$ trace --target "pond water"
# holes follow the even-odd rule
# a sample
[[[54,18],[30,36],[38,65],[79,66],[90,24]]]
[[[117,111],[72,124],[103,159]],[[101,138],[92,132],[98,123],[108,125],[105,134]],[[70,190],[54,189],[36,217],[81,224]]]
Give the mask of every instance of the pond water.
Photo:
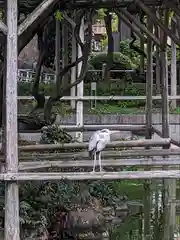
[[[162,202],[163,190],[162,184],[157,182],[153,181],[148,189],[144,187],[150,185],[144,185],[143,182],[138,181],[136,182],[128,181],[121,185],[121,194],[128,196],[128,201],[129,214],[121,225],[111,230],[110,235],[110,240],[180,240],[180,208],[176,203],[176,214],[174,218],[175,224],[175,228],[172,235],[167,236],[167,227],[164,220],[163,206]],[[180,192],[179,183],[177,180],[176,191],[176,200],[180,200]]]

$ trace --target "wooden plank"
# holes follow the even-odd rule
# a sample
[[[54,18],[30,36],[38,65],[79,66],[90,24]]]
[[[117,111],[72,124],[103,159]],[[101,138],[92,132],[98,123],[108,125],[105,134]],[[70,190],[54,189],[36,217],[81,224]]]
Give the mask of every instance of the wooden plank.
[[[152,137],[152,102],[153,84],[153,64],[152,47],[152,42],[151,38],[148,37],[147,46],[147,65],[146,82],[146,119],[146,137],[147,139],[151,139]],[[150,18],[149,17],[147,21],[148,23],[148,28],[151,33],[153,32],[153,25]]]
[[[18,67],[17,66],[18,51],[17,46],[17,17],[18,15],[17,0],[7,0],[7,28],[8,26],[7,38],[6,75],[6,126],[5,130],[6,136],[6,168],[7,174],[17,173],[18,169],[18,154],[17,131],[17,71]],[[5,195],[5,240],[20,240],[19,212],[19,190],[18,183],[12,181],[6,184]]]
[[[60,99],[62,101],[72,100],[79,101],[100,100],[119,100],[117,101],[123,100],[121,101],[128,100],[146,100],[146,96],[81,96],[83,97],[77,96],[65,96]],[[34,97],[32,96],[18,96],[17,100],[34,100]],[[168,96],[168,98],[169,100],[180,99],[180,96],[178,95],[176,96]],[[152,96],[152,99],[155,100],[160,100],[162,99],[161,96]],[[46,99],[50,98],[48,97],[50,96],[46,96]]]
[[[55,46],[55,53],[56,57],[55,62],[55,73],[56,77],[55,79],[56,83],[56,87],[60,87],[59,84],[60,86],[60,75],[59,77],[60,69],[60,63],[61,55],[60,57],[61,53],[61,40],[60,21],[59,19],[56,19],[56,31]],[[56,89],[56,91],[59,91],[57,90],[60,88]],[[58,85],[57,83],[58,81]]]
[[[66,144],[44,144],[46,145],[41,144],[37,145],[33,145],[19,146],[19,150],[22,151],[30,152],[37,151],[44,151],[62,149],[85,149],[88,147],[88,143],[70,143]],[[169,145],[170,143],[170,139],[168,138],[169,139],[150,140],[143,139],[143,140],[124,141],[112,141],[111,143],[107,144],[106,148],[110,148],[127,147],[138,147],[153,146],[157,147],[160,146]]]
[[[68,132],[73,132],[78,130],[79,131],[94,131],[103,129],[107,128],[111,130],[115,130],[128,131],[134,131],[134,130],[138,131],[145,130],[145,126],[143,125],[107,125],[103,124],[105,125],[85,125],[81,127],[82,126],[68,125],[59,125],[59,128],[62,129],[66,130]],[[48,127],[44,127],[41,129],[45,129]]]
[[[165,26],[156,16],[151,10],[149,10],[147,6],[145,6],[143,2],[139,0],[135,0],[136,3],[139,7],[141,9],[151,18],[152,22],[159,26],[163,31],[168,36],[178,45],[180,45],[180,41],[171,31],[168,27],[169,26]]]
[[[37,172],[29,173],[31,172],[21,173],[10,173],[0,174],[0,180],[5,181],[28,181],[49,180],[49,181],[58,180],[66,180],[73,181],[78,180],[82,181],[87,180],[109,180],[132,179],[163,179],[179,179],[180,177],[180,170],[176,170],[166,171],[159,170],[157,171],[133,171],[111,172],[94,172],[96,173],[88,172],[65,172],[67,173],[59,172],[51,172],[47,173]]]
[[[18,36],[19,36],[25,33],[32,24],[36,22],[38,18],[40,18],[47,9],[49,9],[49,10],[53,8],[58,1],[59,0],[44,0],[43,2],[39,4],[39,5],[33,12],[29,14],[27,18],[22,22],[18,28]]]
[[[77,46],[76,39],[74,35],[75,30],[74,29],[73,27],[72,32],[72,53],[71,62],[72,62],[76,61],[77,53]],[[72,69],[71,67],[71,84],[73,84],[76,80],[77,73],[76,71],[76,67],[75,65]],[[76,88],[77,87],[73,86],[70,91],[71,91],[71,96],[74,97],[76,96]],[[74,109],[75,109],[76,105],[76,104],[75,100],[71,100],[71,108]]]
[[[160,41],[148,30],[145,26],[135,19],[133,15],[132,15],[126,10],[122,8],[119,8],[119,12],[120,10],[124,15],[124,16],[134,23],[142,32],[146,33],[149,38],[151,38],[160,48]]]
[[[93,161],[91,160],[79,160],[81,161],[76,160],[70,161],[72,160],[67,160],[61,161],[63,160],[58,160],[56,161],[48,161],[34,162],[36,161],[30,162],[20,162],[19,165],[19,171],[25,171],[50,168],[70,168],[74,167],[78,168],[85,167],[93,167]],[[180,165],[180,158],[178,159],[169,160],[169,161],[162,159],[154,159],[150,158],[146,159],[141,158],[141,159],[111,159],[106,160],[102,159],[102,166],[107,167],[129,166],[155,166],[170,165],[168,164],[175,165]]]
[[[152,137],[152,102],[153,82],[153,65],[152,46],[152,41],[150,37],[148,37],[147,44],[147,64],[146,83],[146,97],[147,95],[146,104],[146,139],[151,139]],[[143,199],[144,205],[144,235],[145,237],[150,235],[151,221],[151,197],[150,193],[151,185],[151,180],[146,180],[143,185],[144,189],[144,195]],[[148,16],[147,18],[147,28],[149,32],[153,33],[153,23],[152,23],[150,18]],[[144,170],[149,171],[151,170],[151,166],[149,165],[145,166]],[[150,160],[150,157],[145,160]],[[146,147],[147,150],[150,147]]]
[[[150,149],[146,150],[142,149],[140,150],[136,149],[132,150],[112,151],[113,150],[105,149],[107,150],[102,152],[102,158],[106,158],[104,159],[111,158],[119,159],[122,158],[138,157],[159,156],[164,156],[168,155],[175,156],[179,156],[180,154],[180,149],[161,149],[163,150],[157,149]],[[20,155],[19,157],[19,161],[36,161],[49,160],[47,161],[54,160],[64,160],[62,159],[71,160],[78,160],[89,159],[88,152],[74,152],[68,153],[70,152],[66,153],[61,153],[41,154],[33,154],[33,156],[29,156],[23,155],[25,156]],[[1,156],[0,161],[4,160]]]
[[[84,121],[84,114],[83,116],[84,110],[84,106],[83,102],[79,101],[77,101],[76,106],[76,125],[80,126],[81,127],[83,125]],[[85,40],[85,36],[84,27],[85,22],[84,17],[81,19],[81,23],[79,33],[79,38],[84,45]],[[79,98],[83,97],[84,93],[84,80],[82,80],[76,87],[76,93]],[[82,62],[80,62],[77,66],[77,77],[78,79],[81,75],[81,70],[83,66]],[[83,133],[81,132],[76,132],[76,139],[81,142],[83,141]],[[83,54],[81,46],[78,43],[78,57],[79,59],[82,55]]]
[[[146,42],[147,40],[139,30],[137,30],[137,28],[132,24],[131,23],[128,19],[127,17],[126,17],[120,12],[116,10],[114,10],[114,11],[119,18],[130,28],[131,28],[132,31],[136,33],[143,42]]]
[[[158,158],[157,157],[170,155],[171,156],[177,156],[177,158],[180,154],[180,149],[161,149],[163,150],[157,149],[152,149],[148,150],[140,149],[142,150],[137,149],[131,150],[113,151],[109,149],[104,149],[106,150],[102,152],[102,158],[105,159],[111,158],[115,159],[119,159],[126,158],[129,162],[129,158],[133,157],[137,158],[153,156],[156,156],[156,160]],[[19,155],[19,161],[44,161],[42,160],[51,161],[55,161],[62,160],[66,159],[66,161],[71,160],[89,160],[88,152],[84,151],[85,152],[69,152],[68,150],[68,153],[63,153],[39,154],[35,154],[31,155],[27,154]],[[4,157],[1,156],[0,159],[1,162],[4,162]]]
[[[172,96],[176,96],[177,94],[177,72],[176,55],[176,45],[171,39],[171,94]],[[177,31],[175,22],[172,19],[171,21],[171,25],[172,33],[175,34],[176,34]],[[175,110],[177,105],[176,104],[176,100],[172,100],[171,103],[171,109],[174,110]]]

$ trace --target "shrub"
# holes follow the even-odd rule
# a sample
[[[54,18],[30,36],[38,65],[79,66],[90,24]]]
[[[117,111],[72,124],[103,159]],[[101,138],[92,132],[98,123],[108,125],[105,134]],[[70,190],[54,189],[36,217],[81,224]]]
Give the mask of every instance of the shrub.
[[[125,55],[120,52],[115,52],[113,55],[113,65],[112,69],[129,69],[134,68],[136,67],[128,56]],[[90,57],[89,63],[96,69],[102,69],[102,65],[107,62],[107,53],[93,53]]]
[[[18,95],[21,96],[28,96],[32,95],[32,92],[33,82],[18,82]],[[39,84],[40,92],[42,92],[46,95],[51,95],[51,94],[53,90],[52,84],[51,83],[47,83],[47,84],[42,82]]]
[[[140,96],[145,95],[145,94],[144,90],[139,90],[141,89],[137,88],[135,84],[131,83],[129,83],[126,87],[123,92],[123,96]],[[143,106],[145,105],[145,101],[143,100],[127,100],[125,101],[118,101],[118,106],[122,107],[123,108],[129,108],[127,107],[131,108],[134,107]]]
[[[140,62],[140,57],[139,53],[130,48],[130,42],[133,40],[129,39],[127,39],[125,40],[120,42],[120,52],[124,55],[131,59],[131,62],[134,63],[132,64],[136,66],[136,68],[139,68]],[[134,46],[140,47],[140,43],[138,40],[134,42]]]

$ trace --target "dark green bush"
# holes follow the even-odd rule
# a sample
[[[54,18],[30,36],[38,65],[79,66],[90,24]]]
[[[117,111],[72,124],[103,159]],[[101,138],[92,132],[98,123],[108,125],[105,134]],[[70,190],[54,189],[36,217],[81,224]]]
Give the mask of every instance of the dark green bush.
[[[21,96],[28,96],[32,95],[32,92],[33,82],[18,82],[18,95]],[[53,89],[52,84],[50,83],[47,84],[42,82],[39,84],[40,92],[42,92],[46,95],[50,95],[52,93]]]
[[[125,40],[120,42],[120,52],[124,55],[130,59],[131,59],[131,61],[136,68],[139,68],[140,62],[140,56],[138,52],[134,51],[134,49],[130,48],[130,42],[133,40],[129,39],[127,39]],[[140,43],[137,39],[137,41],[135,41],[133,45],[137,47],[140,47]]]
[[[138,88],[136,86],[134,83],[129,83],[124,90],[122,95],[125,96],[141,96],[145,95],[145,91]],[[122,107],[123,108],[131,108],[136,107],[143,106],[145,105],[145,101],[143,100],[127,100],[125,101],[118,101],[118,106]]]
[[[137,67],[133,63],[129,57],[120,52],[115,52],[113,55],[113,65],[112,69],[129,69]],[[102,65],[107,62],[107,53],[93,53],[90,57],[89,63],[96,69],[102,69]]]

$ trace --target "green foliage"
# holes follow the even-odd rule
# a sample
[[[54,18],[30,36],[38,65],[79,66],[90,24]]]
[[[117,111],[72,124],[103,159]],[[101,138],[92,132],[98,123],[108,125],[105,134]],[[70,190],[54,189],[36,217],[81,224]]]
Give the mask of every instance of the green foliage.
[[[70,135],[62,129],[60,129],[58,125],[52,125],[48,126],[45,130],[44,128],[41,134],[41,139],[40,141],[47,144],[65,143],[69,143],[72,142],[72,136]]]
[[[56,10],[55,15],[54,13],[56,20],[62,21],[64,18],[63,13],[58,10]]]
[[[140,89],[137,88],[135,84],[131,83],[129,83],[124,90],[123,93],[124,96],[141,96],[145,95],[145,92],[140,90]],[[129,100],[125,100],[127,101],[118,101],[118,106],[122,108],[127,108],[140,107],[145,106],[145,101],[143,100],[133,100],[135,101]]]
[[[124,196],[120,195],[120,191],[118,191],[114,186],[116,185],[114,185],[116,181],[111,181],[105,182],[101,180],[102,181],[96,181],[91,184],[89,188],[89,191],[91,195],[101,200],[103,204],[104,205],[117,206],[117,204],[121,202],[123,197]]]
[[[140,57],[139,53],[138,53],[132,49],[131,50],[130,45],[131,39],[127,39],[125,40],[120,42],[120,52],[129,58],[130,58],[134,66],[135,64],[136,68],[138,68],[140,64]],[[140,47],[140,43],[139,40],[137,40],[134,42],[134,46]]]
[[[136,67],[128,56],[125,55],[120,52],[115,52],[113,55],[113,65],[112,69],[129,69],[134,68]],[[102,65],[107,62],[107,53],[93,53],[90,57],[89,63],[96,69],[102,69]]]
[[[61,182],[53,182],[55,183],[47,182],[42,183],[36,182],[29,182],[21,186],[20,191],[20,210],[21,222],[22,226],[26,227],[35,228],[44,226],[48,226],[57,206],[62,206],[69,207],[72,202],[71,201],[77,194],[78,185],[75,183],[66,182],[62,180]]]
[[[97,19],[104,19],[105,13],[104,14],[104,9],[102,8],[97,11],[98,15],[97,14]]]
[[[31,96],[32,94],[32,92],[33,82],[18,82],[18,95],[21,96]],[[39,85],[40,92],[44,93],[47,96],[51,95],[53,92],[53,84],[49,83],[48,84],[41,82]]]

